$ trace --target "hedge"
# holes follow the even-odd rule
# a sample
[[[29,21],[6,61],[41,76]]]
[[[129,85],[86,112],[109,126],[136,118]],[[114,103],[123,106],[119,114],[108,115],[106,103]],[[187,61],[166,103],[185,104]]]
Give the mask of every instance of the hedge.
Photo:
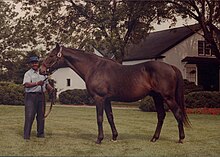
[[[188,80],[184,79],[184,94],[186,95],[192,92],[194,92],[203,91],[203,87],[199,85],[195,85],[195,83],[193,82],[189,82]]]
[[[209,108],[220,108],[220,92],[203,91],[199,91],[201,92],[194,92],[190,93],[185,96],[185,104],[187,108],[206,108],[204,107]]]
[[[59,94],[59,99],[60,103],[65,104],[69,104],[80,105],[84,104],[89,105],[94,105],[93,100],[89,95],[86,89],[75,89],[71,90],[67,90]]]
[[[195,85],[195,83],[191,82],[187,81],[189,80],[184,80],[184,85],[185,103],[186,107],[191,108],[205,108],[203,107],[212,108],[219,108],[220,106],[220,93],[218,92],[213,92],[203,91],[203,87],[201,86]],[[143,111],[147,111],[152,112],[156,111],[154,102],[152,98],[148,96],[146,97],[140,101],[140,103],[139,108]],[[168,110],[168,108],[166,104],[165,105],[165,109]]]
[[[0,105],[24,105],[24,88],[22,84],[16,84],[12,82],[0,82]],[[46,101],[49,101],[49,97],[47,92],[46,91],[45,97]]]
[[[192,92],[186,95],[185,96],[185,104],[187,108],[220,108],[220,92],[202,91],[198,91],[200,92]],[[140,99],[139,105],[140,103],[139,107],[142,111],[155,112],[156,110],[155,105],[153,99],[149,96],[148,96],[141,100]],[[168,110],[168,108],[166,104],[165,105],[165,110]]]
[[[148,96],[145,97],[145,98],[139,101],[139,107],[142,111],[149,112],[156,112],[156,110],[154,102],[152,97]],[[168,108],[166,104],[164,104],[165,111],[168,111]]]
[[[186,107],[191,108],[205,108],[203,107],[212,108],[220,108],[220,92],[215,92],[201,91],[203,90],[202,86],[199,86],[195,85],[195,83],[184,80],[184,86],[185,92],[184,90],[185,98],[185,103]],[[94,104],[93,100],[89,95],[85,89],[76,89],[72,90],[68,90],[63,92],[59,95],[59,101],[63,104],[85,104],[90,105]],[[153,97],[148,96],[143,99],[139,101],[139,108],[143,111],[155,112],[156,110],[154,102],[152,98]],[[167,112],[168,108],[167,105],[165,103],[165,109]]]
[[[0,104],[7,105],[23,105],[24,103],[24,90],[23,85],[17,84],[10,82],[0,82]]]
[[[191,83],[188,83],[188,88],[190,85],[189,91],[188,89],[189,93],[185,95],[185,103],[187,108],[220,108],[220,92],[203,91],[198,91],[202,88],[196,86]],[[23,85],[19,84],[16,84],[12,82],[0,82],[0,104],[7,105],[23,105],[24,103],[24,90]],[[76,89],[72,90],[68,90],[64,92],[63,92],[59,95],[59,99],[62,104],[81,104],[92,105],[94,104],[93,100],[85,89]],[[153,100],[150,96],[148,96],[143,99],[139,101],[140,105],[139,108],[144,111],[156,111],[155,106]],[[169,108],[165,106],[166,111]],[[192,91],[197,91],[199,92],[191,92]]]

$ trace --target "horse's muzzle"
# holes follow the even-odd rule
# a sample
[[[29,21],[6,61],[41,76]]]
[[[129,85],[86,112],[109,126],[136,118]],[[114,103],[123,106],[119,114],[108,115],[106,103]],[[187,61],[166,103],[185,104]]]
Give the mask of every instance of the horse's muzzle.
[[[46,67],[42,66],[40,66],[39,71],[40,74],[43,75],[48,75],[48,71]]]

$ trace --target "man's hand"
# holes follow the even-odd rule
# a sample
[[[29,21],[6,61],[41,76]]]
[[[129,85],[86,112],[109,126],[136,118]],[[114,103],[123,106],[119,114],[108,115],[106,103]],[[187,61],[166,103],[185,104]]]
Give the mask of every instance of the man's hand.
[[[38,80],[37,85],[43,86],[44,85],[44,81],[39,81]]]

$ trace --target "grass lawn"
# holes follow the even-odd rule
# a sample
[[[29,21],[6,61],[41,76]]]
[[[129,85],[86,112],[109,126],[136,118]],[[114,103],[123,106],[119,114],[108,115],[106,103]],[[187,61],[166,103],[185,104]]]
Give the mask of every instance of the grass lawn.
[[[42,139],[36,138],[36,121],[33,125],[31,139],[30,141],[25,141],[22,136],[23,135],[24,107],[22,106],[6,106],[0,105],[0,156],[155,156],[153,157],[167,156],[171,157],[176,156],[180,157],[184,156],[201,157],[208,157],[219,156],[220,152],[220,115],[204,115],[188,114],[192,124],[192,128],[185,130],[186,136],[185,143],[181,144],[177,143],[178,139],[178,131],[176,121],[171,113],[167,113],[160,140],[155,143],[151,143],[150,141],[155,129],[157,120],[156,117],[156,113],[148,113],[142,112],[137,109],[113,109],[115,117],[115,121],[119,134],[118,142],[111,142],[111,131],[105,116],[104,127],[105,138],[101,145],[94,144],[97,136],[97,129],[95,108],[59,106],[55,106],[46,121],[46,126],[45,130],[46,134],[46,138]]]

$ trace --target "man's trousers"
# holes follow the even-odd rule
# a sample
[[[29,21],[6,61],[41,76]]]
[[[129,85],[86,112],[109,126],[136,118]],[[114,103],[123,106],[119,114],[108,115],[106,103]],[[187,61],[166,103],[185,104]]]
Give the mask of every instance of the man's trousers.
[[[30,139],[32,125],[35,117],[36,115],[37,125],[37,136],[39,137],[43,137],[44,135],[44,126],[45,122],[44,118],[45,110],[45,97],[44,93],[38,92],[40,93],[25,93],[25,114],[24,131],[24,139]]]

